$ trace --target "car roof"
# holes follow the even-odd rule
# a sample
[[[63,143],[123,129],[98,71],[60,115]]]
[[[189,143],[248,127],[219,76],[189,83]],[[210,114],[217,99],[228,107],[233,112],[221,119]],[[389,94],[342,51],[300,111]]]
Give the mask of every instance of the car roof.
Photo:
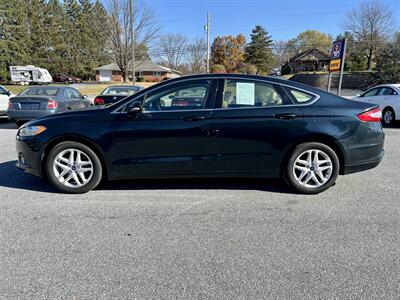
[[[270,76],[265,76],[245,74],[240,74],[218,73],[203,73],[205,74],[188,75],[175,78],[166,81],[171,83],[175,82],[179,82],[180,80],[209,78],[213,78],[218,79],[218,78],[237,79],[260,80],[278,84],[287,85],[301,89],[305,89],[318,94],[322,94],[327,93],[326,91],[319,89],[309,85],[294,81],[283,78],[274,77]]]

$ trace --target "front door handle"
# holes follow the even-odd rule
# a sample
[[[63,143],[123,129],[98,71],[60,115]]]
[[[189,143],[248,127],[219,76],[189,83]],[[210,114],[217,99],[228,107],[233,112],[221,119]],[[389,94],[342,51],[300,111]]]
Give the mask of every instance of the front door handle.
[[[187,117],[183,117],[183,120],[187,122],[194,122],[204,120],[207,118],[204,116],[185,116]]]
[[[218,129],[203,129],[203,133],[204,132],[206,136],[218,135],[220,132],[220,130]]]
[[[289,120],[289,119],[293,119],[297,117],[297,115],[293,113],[282,113],[278,114],[275,114],[274,117],[278,119]]]

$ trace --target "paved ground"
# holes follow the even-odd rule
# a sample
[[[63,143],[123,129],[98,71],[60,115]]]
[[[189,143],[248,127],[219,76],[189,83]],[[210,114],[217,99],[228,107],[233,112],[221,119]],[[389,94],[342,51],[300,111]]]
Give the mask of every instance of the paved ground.
[[[382,164],[376,169],[362,173],[340,177],[335,187],[317,196],[294,195],[278,182],[216,180],[166,181],[143,181],[131,184],[123,183],[108,184],[88,194],[77,196],[58,194],[45,182],[15,170],[14,136],[16,132],[13,125],[0,120],[0,297],[6,299],[65,298],[69,299],[148,298],[187,299],[324,298],[351,299],[380,298],[398,298],[400,294],[400,164],[399,156],[400,128],[387,129],[386,156]]]

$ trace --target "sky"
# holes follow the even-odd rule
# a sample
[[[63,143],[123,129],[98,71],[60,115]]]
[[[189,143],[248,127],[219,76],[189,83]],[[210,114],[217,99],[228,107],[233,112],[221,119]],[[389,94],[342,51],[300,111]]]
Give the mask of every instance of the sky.
[[[257,25],[263,25],[272,36],[272,40],[287,40],[295,37],[300,33],[310,28],[331,34],[334,38],[343,31],[343,21],[347,12],[359,5],[360,0],[337,0],[333,1],[319,0],[212,0],[143,0],[150,4],[158,15],[162,33],[179,33],[191,38],[206,37],[203,27],[206,23],[207,11],[211,12],[211,40],[218,35],[223,35],[243,33],[248,39],[252,29]],[[384,2],[392,9],[397,24],[399,24],[400,16],[400,0],[388,0]]]

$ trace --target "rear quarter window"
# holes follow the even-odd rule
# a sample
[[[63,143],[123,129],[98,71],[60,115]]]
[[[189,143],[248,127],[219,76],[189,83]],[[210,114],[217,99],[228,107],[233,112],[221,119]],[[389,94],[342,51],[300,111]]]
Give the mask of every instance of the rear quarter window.
[[[285,89],[293,100],[295,101],[295,103],[301,104],[305,104],[310,102],[316,99],[316,96],[312,94],[305,91],[289,87],[285,87]]]

